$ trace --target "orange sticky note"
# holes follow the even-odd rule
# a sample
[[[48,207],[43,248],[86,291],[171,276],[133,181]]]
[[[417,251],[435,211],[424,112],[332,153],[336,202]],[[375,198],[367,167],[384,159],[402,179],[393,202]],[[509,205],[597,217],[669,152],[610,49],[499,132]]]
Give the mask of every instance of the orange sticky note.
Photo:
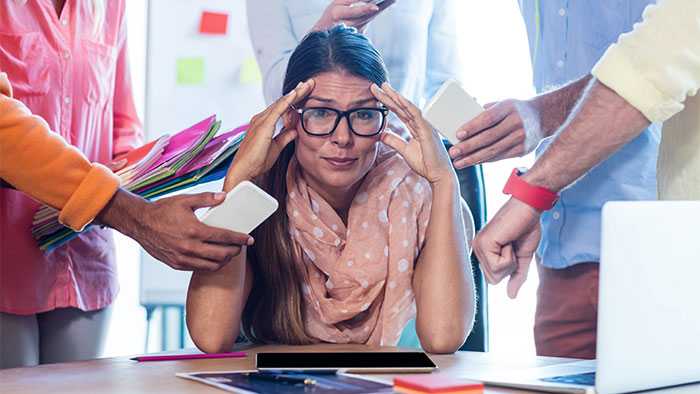
[[[201,34],[223,35],[227,34],[228,20],[229,15],[226,13],[204,11],[201,16],[199,30]]]

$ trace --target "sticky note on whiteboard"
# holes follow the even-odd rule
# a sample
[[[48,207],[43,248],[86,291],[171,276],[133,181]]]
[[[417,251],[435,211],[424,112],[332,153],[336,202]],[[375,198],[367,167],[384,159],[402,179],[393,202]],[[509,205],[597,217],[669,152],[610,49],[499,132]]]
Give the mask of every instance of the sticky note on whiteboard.
[[[227,13],[204,11],[201,16],[199,28],[199,32],[203,34],[219,35],[223,35],[227,34],[228,22],[229,15]]]
[[[204,58],[200,57],[188,57],[177,59],[177,85],[200,85],[204,83],[205,75],[205,65]]]
[[[257,83],[262,81],[262,75],[257,63],[254,57],[249,57],[244,60],[241,65],[239,74],[239,80],[241,84],[250,84]]]

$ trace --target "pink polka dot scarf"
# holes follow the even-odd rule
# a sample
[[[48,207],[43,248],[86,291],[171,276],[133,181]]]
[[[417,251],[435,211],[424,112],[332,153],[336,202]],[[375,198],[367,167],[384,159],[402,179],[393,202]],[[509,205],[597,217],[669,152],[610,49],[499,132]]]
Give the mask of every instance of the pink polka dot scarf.
[[[306,280],[302,287],[305,301],[304,312],[306,331],[311,336],[325,342],[338,343],[360,343],[379,346],[391,346],[397,343],[405,325],[415,314],[412,280],[414,264],[423,244],[432,201],[432,191],[427,181],[412,171],[397,153],[381,149],[377,161],[364,180],[350,206],[347,227],[334,209],[307,184],[295,158],[290,163],[287,176],[287,212],[290,223],[290,231]]]

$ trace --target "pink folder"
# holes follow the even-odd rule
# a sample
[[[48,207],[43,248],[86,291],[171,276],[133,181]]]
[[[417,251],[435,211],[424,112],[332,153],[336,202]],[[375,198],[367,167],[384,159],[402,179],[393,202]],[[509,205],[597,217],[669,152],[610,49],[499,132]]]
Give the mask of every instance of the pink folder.
[[[154,169],[157,168],[173,159],[177,159],[180,155],[189,150],[200,140],[202,136],[208,132],[216,119],[216,115],[212,115],[212,116],[172,136],[168,145],[165,149],[160,159],[149,168],[149,172]]]

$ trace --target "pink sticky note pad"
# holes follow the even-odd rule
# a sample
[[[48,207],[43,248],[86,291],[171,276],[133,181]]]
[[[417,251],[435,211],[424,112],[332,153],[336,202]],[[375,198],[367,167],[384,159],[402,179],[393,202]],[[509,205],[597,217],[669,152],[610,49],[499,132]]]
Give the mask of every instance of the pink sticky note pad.
[[[203,34],[223,35],[227,34],[228,22],[229,15],[226,13],[204,11],[201,16],[200,24],[199,28],[199,32]]]

